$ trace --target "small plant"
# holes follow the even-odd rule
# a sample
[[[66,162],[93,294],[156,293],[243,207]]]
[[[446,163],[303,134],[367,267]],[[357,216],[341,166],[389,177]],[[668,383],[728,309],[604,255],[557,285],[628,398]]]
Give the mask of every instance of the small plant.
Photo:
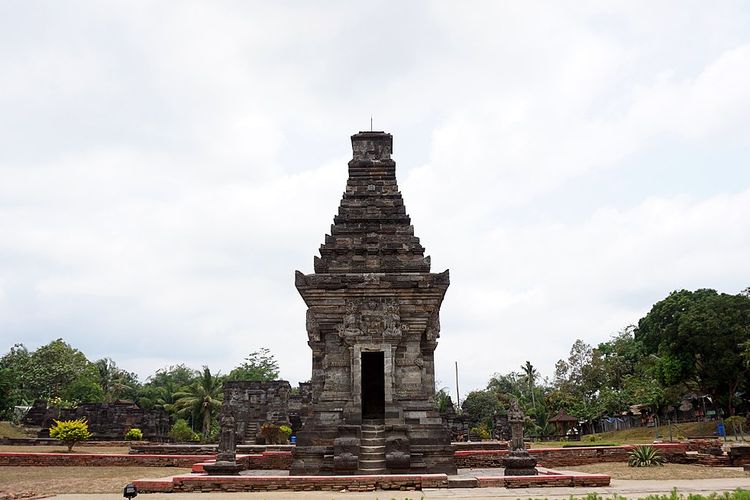
[[[131,428],[124,436],[125,440],[134,441],[139,441],[143,439],[143,434],[141,430],[137,428]]]
[[[628,466],[632,467],[644,467],[663,466],[665,462],[664,457],[660,454],[658,450],[651,446],[645,445],[641,446],[636,446],[629,454]]]
[[[479,425],[471,428],[470,433],[476,436],[480,439],[484,440],[490,438],[490,432],[484,424]]]
[[[68,447],[68,452],[71,452],[74,445],[91,437],[91,434],[88,429],[88,424],[86,420],[81,419],[76,420],[60,421],[54,420],[54,425],[49,430],[50,437],[58,439]]]
[[[282,439],[284,443],[288,442],[289,438],[292,433],[292,428],[286,425],[281,425],[279,428],[280,433]]]
[[[601,436],[594,434],[592,434],[587,436],[587,440],[590,442],[596,442],[601,440],[602,439]]]
[[[286,440],[282,441],[282,435],[281,426],[271,423],[265,423],[261,426],[260,433],[262,437],[266,440],[266,444],[282,444]]]
[[[200,441],[200,435],[192,430],[186,420],[182,419],[178,419],[169,431],[169,436],[177,442],[196,442]]]

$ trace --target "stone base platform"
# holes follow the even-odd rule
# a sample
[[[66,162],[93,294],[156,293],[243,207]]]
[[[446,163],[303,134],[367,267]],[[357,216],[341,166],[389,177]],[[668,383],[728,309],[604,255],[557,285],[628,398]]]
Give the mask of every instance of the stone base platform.
[[[465,473],[458,476],[450,476],[443,474],[364,475],[334,476],[245,475],[237,476],[210,476],[203,474],[180,475],[158,479],[144,479],[133,482],[141,493],[164,492],[245,492],[282,490],[301,491],[330,491],[421,490],[427,488],[465,488],[500,487],[513,488],[536,487],[585,487],[606,486],[610,485],[610,476],[599,474],[589,474],[540,468],[537,476],[504,476],[487,471],[480,471]]]

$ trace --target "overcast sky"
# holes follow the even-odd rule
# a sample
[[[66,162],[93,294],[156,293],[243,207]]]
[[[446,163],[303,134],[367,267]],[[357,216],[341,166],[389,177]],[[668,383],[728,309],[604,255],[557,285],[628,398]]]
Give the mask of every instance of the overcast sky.
[[[546,377],[577,338],[596,345],[637,320],[672,290],[707,287],[734,294],[750,285],[750,4],[742,1],[412,2],[0,1],[0,352],[20,342],[33,349],[60,336],[93,359],[108,356],[143,379],[160,367],[177,363],[227,372],[252,351],[267,346],[280,362],[281,375],[293,383],[310,378],[311,357],[305,329],[305,306],[294,287],[294,270],[311,273],[313,258],[331,224],[346,183],[351,133],[373,127],[393,133],[397,174],[407,210],[437,273],[450,268],[452,282],[443,305],[441,341],[436,351],[436,378],[453,390],[453,362],[460,363],[462,391],[483,387],[493,373],[517,370],[528,359]]]

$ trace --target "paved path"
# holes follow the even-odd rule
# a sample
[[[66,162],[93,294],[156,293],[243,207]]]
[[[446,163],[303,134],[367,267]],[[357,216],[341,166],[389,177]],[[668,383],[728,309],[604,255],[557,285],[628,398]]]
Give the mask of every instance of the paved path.
[[[593,491],[603,496],[619,495],[634,499],[656,493],[670,493],[674,486],[682,493],[703,493],[731,491],[739,487],[750,491],[750,475],[746,478],[659,481],[651,480],[612,480],[611,486],[596,488],[532,488],[516,489],[494,488],[450,489],[429,489],[422,491],[379,491],[363,493],[339,492],[292,492],[288,491],[249,493],[201,493],[179,494],[151,494],[138,496],[144,500],[237,500],[241,499],[296,500],[306,499],[321,500],[370,500],[439,499],[462,500],[536,498],[554,500],[568,500],[571,495],[581,497]],[[62,500],[122,500],[122,494],[69,494],[51,497]]]

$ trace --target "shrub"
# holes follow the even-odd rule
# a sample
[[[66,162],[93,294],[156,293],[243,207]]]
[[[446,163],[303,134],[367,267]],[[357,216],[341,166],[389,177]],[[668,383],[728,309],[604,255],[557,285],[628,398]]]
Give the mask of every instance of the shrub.
[[[78,420],[60,421],[54,420],[54,425],[49,430],[50,437],[55,438],[63,442],[68,448],[68,452],[71,452],[74,445],[91,437],[86,420],[82,419],[76,419]]]
[[[476,436],[480,439],[484,440],[490,438],[490,433],[486,426],[482,424],[471,428],[470,433]]]
[[[586,439],[590,442],[594,442],[599,441],[602,439],[601,436],[595,434],[591,434],[586,437]]]
[[[292,430],[289,426],[285,425],[280,426],[272,423],[265,423],[261,426],[260,433],[268,444],[285,444],[292,432]]]
[[[143,439],[143,434],[141,430],[137,428],[131,428],[124,436],[125,440],[135,440],[139,441]]]
[[[281,435],[280,427],[272,423],[265,423],[261,425],[260,433],[268,444],[276,444],[280,441]]]
[[[279,429],[282,436],[282,438],[285,444],[287,442],[292,433],[292,428],[286,425],[281,425]]]
[[[629,453],[628,465],[631,467],[647,467],[660,466],[664,465],[665,461],[664,457],[652,446],[645,445],[643,446],[638,446]]]
[[[200,441],[200,435],[191,429],[186,420],[182,419],[178,419],[169,431],[169,436],[177,442],[196,442]]]

